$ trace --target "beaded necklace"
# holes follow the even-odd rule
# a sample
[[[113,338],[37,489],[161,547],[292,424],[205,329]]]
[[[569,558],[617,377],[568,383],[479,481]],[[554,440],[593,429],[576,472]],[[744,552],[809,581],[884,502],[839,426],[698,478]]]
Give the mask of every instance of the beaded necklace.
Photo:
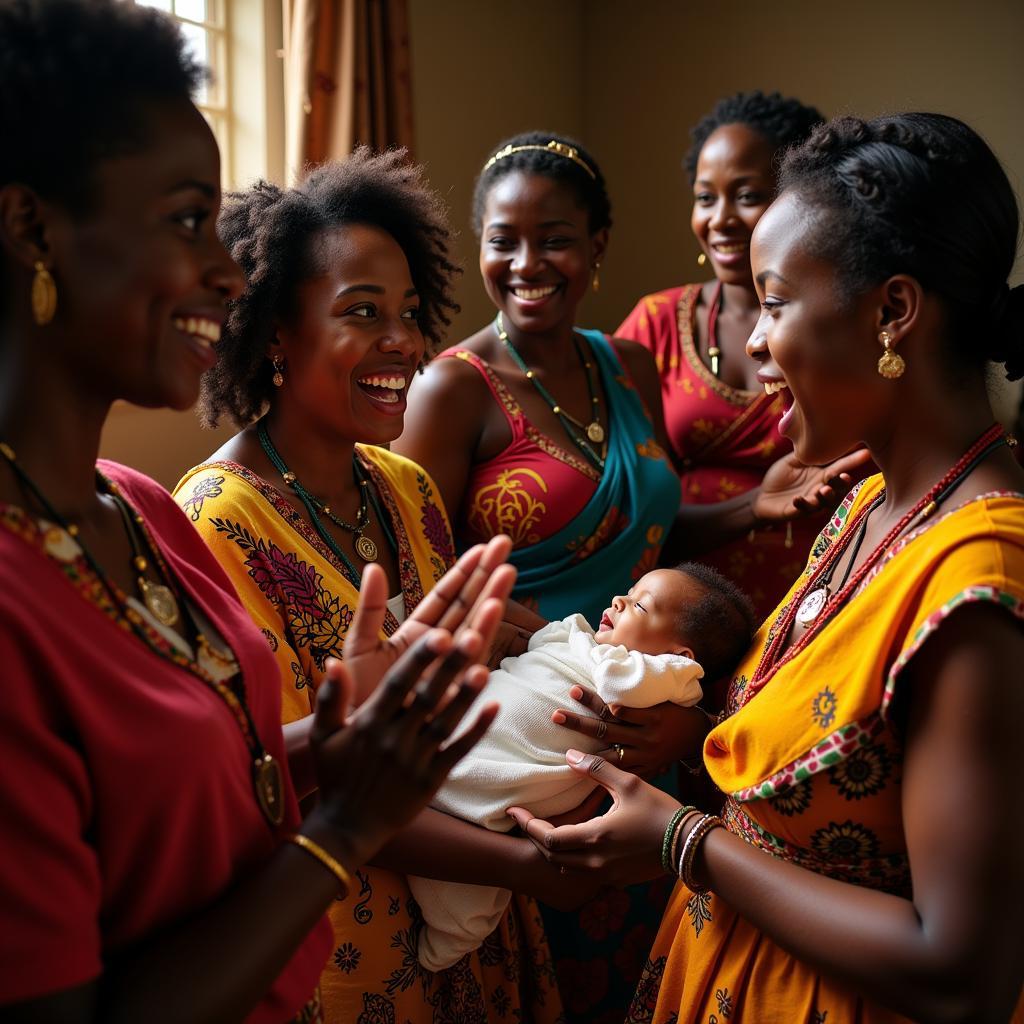
[[[350,581],[358,590],[360,583],[360,573],[320,519],[321,513],[339,527],[353,534],[356,553],[365,562],[376,561],[379,551],[371,538],[364,536],[363,532],[369,524],[369,506],[372,505],[391,548],[397,555],[397,543],[389,524],[378,503],[377,496],[369,487],[369,481],[353,451],[353,474],[360,488],[361,502],[355,524],[350,524],[341,519],[326,505],[307,490],[289,468],[271,441],[263,418],[257,424],[257,436],[263,450],[284,481],[302,502],[317,533],[341,563]]]
[[[198,627],[187,601],[175,599],[173,577],[143,517],[130,508],[116,484],[97,471],[96,476],[100,491],[113,499],[124,521],[133,552],[133,567],[138,570],[141,553],[131,527],[134,523],[164,584],[151,584],[165,588],[195,637],[197,657],[188,657],[165,637],[149,630],[143,615],[108,577],[82,540],[77,525],[68,522],[59,514],[19,463],[12,448],[0,441],[0,451],[20,482],[39,504],[49,519],[74,539],[91,571],[100,582],[116,618],[158,656],[188,671],[215,692],[225,703],[235,718],[251,757],[251,774],[258,805],[268,823],[275,827],[280,825],[284,817],[283,778],[280,763],[264,748],[247,702],[243,677],[234,655],[218,651]],[[145,599],[147,590],[139,588]]]
[[[495,327],[498,337],[513,360],[560,420],[570,439],[593,466],[600,471],[604,469],[606,449],[606,431],[600,420],[599,403],[592,375],[593,366],[582,350],[575,329],[573,333],[573,344],[585,371],[593,418],[587,425],[582,424],[559,404],[537,378],[535,373],[523,360],[504,329],[501,311],[496,316]],[[603,445],[599,455],[589,443]]]
[[[857,588],[894,542],[908,527],[915,528],[932,515],[964,477],[985,458],[1003,444],[1013,444],[999,424],[992,424],[946,473],[912,508],[907,511],[876,547],[856,572],[832,596],[821,582],[826,573],[831,577],[835,564],[857,536],[862,540],[867,517],[885,496],[884,488],[876,501],[862,508],[831,547],[820,558],[811,576],[790,602],[764,650],[751,682],[761,686],[779,669],[803,650]],[[780,656],[780,652],[801,609],[820,601],[821,606],[813,615],[806,616],[807,628],[803,635]],[[815,596],[822,589],[825,594]]]

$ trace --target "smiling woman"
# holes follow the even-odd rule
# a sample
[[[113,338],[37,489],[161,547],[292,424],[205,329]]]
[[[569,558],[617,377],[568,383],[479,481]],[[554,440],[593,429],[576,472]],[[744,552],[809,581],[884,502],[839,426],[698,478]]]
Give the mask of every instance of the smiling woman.
[[[242,430],[179,483],[175,495],[228,574],[277,659],[285,722],[307,718],[326,677],[327,658],[352,654],[345,642],[355,621],[361,571],[370,562],[383,568],[389,594],[381,636],[390,638],[454,560],[454,546],[443,503],[430,476],[414,463],[381,447],[401,434],[408,389],[429,348],[436,348],[452,309],[448,226],[439,200],[401,150],[374,155],[362,147],[344,162],[323,165],[293,190],[262,184],[228,198],[219,224],[221,236],[246,273],[249,285],[230,305],[217,366],[204,375],[201,413],[208,424],[227,414]],[[415,960],[418,913],[404,873],[428,873],[437,864],[464,880],[457,845],[490,882],[510,884],[500,872],[532,852],[522,839],[482,852],[474,843],[475,826],[455,839],[436,813],[389,859],[388,866],[362,869],[359,907],[338,904],[331,912],[336,949],[321,982],[327,1021],[354,1021],[370,1006],[399,1020],[424,1024],[464,1003],[489,1005],[493,996],[529,1020],[554,1020],[559,1008],[549,983],[509,983],[508,964],[518,972],[525,951],[542,966],[548,955],[535,910],[524,896],[502,915],[485,949],[447,971],[427,972]]]

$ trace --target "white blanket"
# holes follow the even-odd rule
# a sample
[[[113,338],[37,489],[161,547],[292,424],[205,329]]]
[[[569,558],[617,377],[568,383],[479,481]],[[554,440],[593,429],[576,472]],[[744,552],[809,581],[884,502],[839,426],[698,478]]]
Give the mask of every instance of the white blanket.
[[[594,753],[608,745],[552,723],[551,712],[572,704],[567,691],[574,683],[596,691],[606,703],[641,708],[668,701],[687,706],[700,701],[702,668],[690,658],[671,654],[654,656],[595,642],[593,628],[578,614],[549,624],[532,636],[526,654],[502,661],[475,703],[498,702],[502,708],[487,734],[454,769],[432,804],[437,808],[496,831],[509,831],[515,824],[505,813],[507,807],[521,804],[542,818],[557,815],[578,806],[594,786],[591,781],[576,774],[564,761],[568,746]],[[418,955],[422,965],[431,970],[444,969],[478,946],[497,925],[510,899],[509,890],[410,877],[410,887],[424,915],[425,927],[420,935]],[[465,719],[467,725],[474,718],[472,709]]]

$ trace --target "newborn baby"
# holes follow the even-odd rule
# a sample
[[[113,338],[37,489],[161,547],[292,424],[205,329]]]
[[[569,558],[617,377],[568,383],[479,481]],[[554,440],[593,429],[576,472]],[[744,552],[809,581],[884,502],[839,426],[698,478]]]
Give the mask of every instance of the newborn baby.
[[[654,570],[641,578],[625,596],[615,596],[595,632],[579,613],[549,624],[532,635],[526,654],[504,659],[477,700],[500,702],[499,716],[476,746],[456,766],[432,803],[438,809],[497,831],[509,831],[515,824],[505,813],[510,805],[526,806],[539,817],[548,818],[578,806],[593,788],[592,781],[576,774],[564,760],[568,744],[592,753],[604,748],[604,742],[567,731],[550,720],[553,712],[565,705],[573,683],[595,690],[605,703],[641,709],[668,701],[691,706],[701,699],[702,660],[714,680],[731,672],[749,645],[753,622],[748,600],[733,585],[710,568],[690,562],[676,568]],[[422,966],[434,971],[446,968],[479,945],[497,925],[512,895],[507,889],[410,877],[408,881],[426,922],[419,939],[418,956]]]

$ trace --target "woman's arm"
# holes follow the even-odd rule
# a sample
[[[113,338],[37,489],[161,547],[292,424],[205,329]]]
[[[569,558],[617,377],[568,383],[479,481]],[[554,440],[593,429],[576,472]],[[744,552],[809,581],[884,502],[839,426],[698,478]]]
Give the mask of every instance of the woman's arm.
[[[443,746],[486,681],[486,670],[475,664],[497,627],[514,573],[498,571],[491,576],[492,599],[480,605],[469,628],[455,641],[447,631],[434,629],[400,656],[369,700],[349,718],[347,712],[354,685],[343,662],[332,661],[320,689],[310,735],[311,754],[319,781],[320,801],[301,829],[351,871],[364,862],[424,807],[449,771],[484,732],[498,708],[488,704],[461,738]],[[338,892],[338,879],[315,858],[291,843],[283,843],[269,859],[248,873],[210,906],[108,961],[99,980],[0,1009],[4,1021],[212,1021],[241,1020],[259,1001]],[[387,581],[375,565],[364,576],[364,587],[384,593]]]
[[[801,960],[834,977],[866,997],[923,1022],[1006,1021],[1021,991],[1024,942],[1017,909],[1024,904],[1024,819],[1007,801],[1019,771],[1019,727],[1024,718],[1024,688],[1014,682],[1014,668],[1024,661],[1024,631],[1002,611],[980,604],[960,609],[916,655],[900,679],[910,702],[903,775],[903,816],[913,882],[913,897],[906,899],[829,879],[762,853],[721,828],[712,831],[698,850],[696,875],[766,935]],[[514,817],[557,863],[610,871],[620,882],[657,874],[662,831],[677,804],[634,777],[616,771],[600,759],[580,756],[578,770],[587,770],[613,792],[614,806],[601,820],[554,830],[518,808]]]
[[[720,547],[765,524],[782,522],[818,512],[834,506],[845,490],[870,470],[870,456],[866,449],[859,449],[823,467],[804,466],[790,453],[780,458],[768,469],[760,485],[732,499],[703,505],[685,504],[680,507],[662,555],[662,562],[680,561]]]

